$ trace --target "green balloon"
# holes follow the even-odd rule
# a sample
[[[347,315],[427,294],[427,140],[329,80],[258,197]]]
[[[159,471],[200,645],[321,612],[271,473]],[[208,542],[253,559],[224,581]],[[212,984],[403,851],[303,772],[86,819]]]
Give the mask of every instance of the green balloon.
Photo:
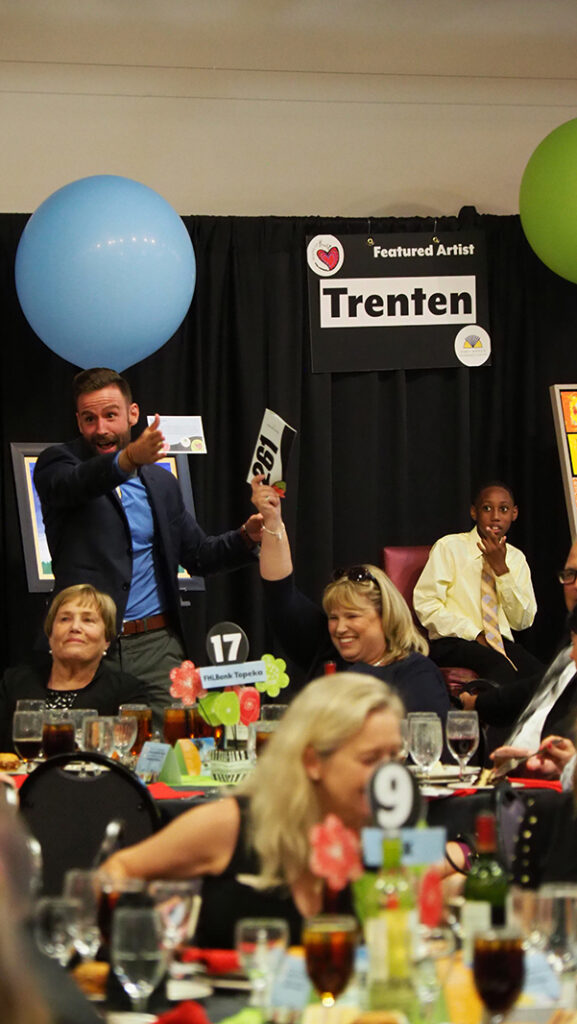
[[[536,254],[546,266],[559,275],[577,284],[577,119],[572,119],[552,131],[539,145],[532,155],[527,165],[521,182],[519,204],[522,227],[529,243]]]

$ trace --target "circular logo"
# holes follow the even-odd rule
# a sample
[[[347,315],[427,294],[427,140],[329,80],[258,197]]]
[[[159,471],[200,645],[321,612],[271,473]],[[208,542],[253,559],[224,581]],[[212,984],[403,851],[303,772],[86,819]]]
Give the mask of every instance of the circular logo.
[[[491,350],[491,341],[488,332],[483,328],[477,325],[467,325],[460,329],[455,338],[454,348],[457,358],[464,364],[468,366],[478,366],[484,364],[490,356]]]
[[[344,251],[341,243],[334,235],[317,235],[309,243],[307,249],[307,261],[311,270],[320,276],[327,277],[336,274],[342,267],[344,260]]]

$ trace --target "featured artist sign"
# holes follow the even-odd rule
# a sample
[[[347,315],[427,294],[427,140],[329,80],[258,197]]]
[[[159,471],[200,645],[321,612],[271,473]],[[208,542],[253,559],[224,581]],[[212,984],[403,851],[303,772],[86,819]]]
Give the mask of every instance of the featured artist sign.
[[[307,239],[308,287],[313,372],[445,367],[458,365],[477,366],[490,362],[490,344],[484,233],[477,231],[461,231],[437,235],[418,233],[367,237],[363,235],[318,235]]]

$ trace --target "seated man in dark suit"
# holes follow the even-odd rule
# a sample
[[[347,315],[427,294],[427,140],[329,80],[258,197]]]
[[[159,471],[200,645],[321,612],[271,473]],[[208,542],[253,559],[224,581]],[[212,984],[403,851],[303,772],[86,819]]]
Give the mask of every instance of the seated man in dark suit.
[[[505,687],[493,688],[477,695],[463,693],[460,698],[465,709],[476,709],[482,722],[503,729],[508,726],[508,734],[503,735],[501,742],[505,742],[508,752],[505,756],[520,756],[539,747],[541,739],[553,734],[573,739],[577,717],[577,675],[572,657],[573,643],[569,642],[564,645],[540,680],[536,678],[521,679]],[[577,633],[577,542],[571,548],[564,567],[558,575],[563,586],[564,598],[569,614],[569,629]],[[522,752],[516,754],[513,748]]]

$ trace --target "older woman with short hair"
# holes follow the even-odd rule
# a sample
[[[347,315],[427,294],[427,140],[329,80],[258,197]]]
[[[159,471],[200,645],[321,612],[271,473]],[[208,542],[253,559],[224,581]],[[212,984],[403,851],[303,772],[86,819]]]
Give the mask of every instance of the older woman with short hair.
[[[255,477],[252,486],[252,500],[263,517],[260,568],[264,588],[265,606],[270,623],[286,655],[304,672],[306,681],[321,673],[325,661],[336,661],[336,669],[369,672],[393,686],[402,698],[407,712],[434,711],[444,719],[450,707],[448,691],[439,669],[427,656],[428,643],[415,626],[408,606],[401,594],[382,570],[369,563],[337,571],[324,592],[322,609],[298,590],[295,583],[290,545],[282,518],[281,500],[274,488],[263,483],[263,477]]]
[[[44,699],[48,708],[94,708],[102,715],[115,715],[121,703],[148,703],[145,687],[141,681],[132,676],[109,667],[103,660],[116,632],[116,606],[111,597],[85,583],[63,589],[53,598],[46,617],[44,628],[50,644],[50,653],[34,652],[29,662],[7,669],[0,683],[0,748],[5,751],[13,750],[11,734],[13,714],[19,699]]]

